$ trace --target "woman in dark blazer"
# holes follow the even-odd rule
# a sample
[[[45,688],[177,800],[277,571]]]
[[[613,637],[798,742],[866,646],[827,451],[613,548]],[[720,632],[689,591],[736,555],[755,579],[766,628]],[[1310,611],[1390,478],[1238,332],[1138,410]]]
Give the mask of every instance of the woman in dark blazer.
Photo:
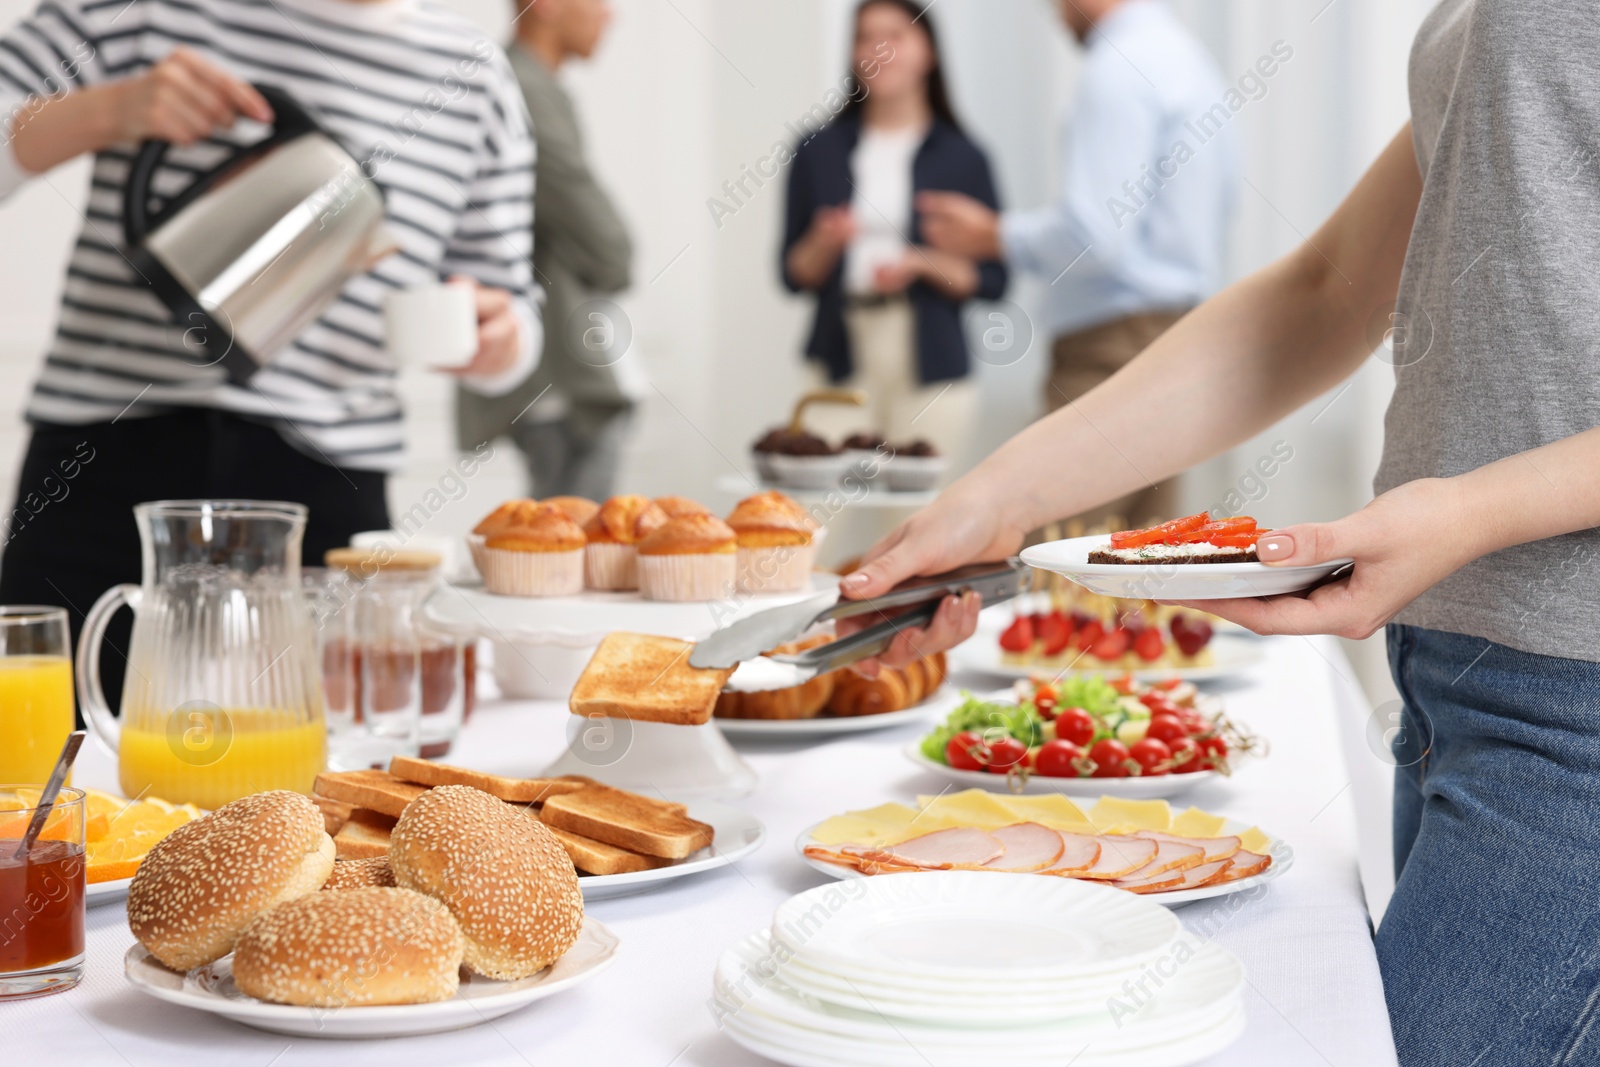
[[[901,445],[912,438],[928,439],[946,454],[962,450],[976,403],[960,313],[967,299],[998,299],[1006,289],[1007,271],[1000,261],[979,262],[924,246],[912,203],[923,190],[960,191],[998,209],[998,200],[987,159],[960,128],[949,102],[934,28],[923,6],[910,0],[864,0],[856,10],[850,102],[837,120],[799,145],[790,168],[782,268],[789,289],[816,293],[816,314],[805,352],[831,383],[862,387],[869,393],[874,431]]]

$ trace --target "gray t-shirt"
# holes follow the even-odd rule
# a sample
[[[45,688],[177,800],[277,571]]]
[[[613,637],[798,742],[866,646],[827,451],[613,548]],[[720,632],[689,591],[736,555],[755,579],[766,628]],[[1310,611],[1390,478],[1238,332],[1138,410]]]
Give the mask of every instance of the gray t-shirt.
[[[1396,391],[1387,413],[1384,455],[1374,483],[1379,493],[1417,478],[1454,476],[1600,425],[1600,73],[1600,20],[1588,0],[1444,0],[1424,21],[1412,51],[1409,76],[1415,148],[1424,185],[1399,290],[1396,324],[1405,331],[1395,349]],[[1600,662],[1600,531],[1590,530],[1504,549],[1473,562],[1435,586],[1399,615],[1398,622],[1482,637],[1523,651]]]

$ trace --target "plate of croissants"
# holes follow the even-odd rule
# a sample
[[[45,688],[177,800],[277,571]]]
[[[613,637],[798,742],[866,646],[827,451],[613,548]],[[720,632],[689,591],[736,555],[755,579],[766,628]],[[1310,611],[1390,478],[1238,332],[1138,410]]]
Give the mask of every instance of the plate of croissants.
[[[936,697],[944,687],[947,669],[944,652],[918,660],[903,669],[885,668],[872,680],[845,669],[824,673],[800,686],[757,692],[722,692],[715,707],[714,718],[723,734],[731,738],[769,738],[814,736],[869,731],[923,718],[944,706]],[[772,651],[782,653],[799,652],[834,639],[829,635],[817,635],[784,645]]]

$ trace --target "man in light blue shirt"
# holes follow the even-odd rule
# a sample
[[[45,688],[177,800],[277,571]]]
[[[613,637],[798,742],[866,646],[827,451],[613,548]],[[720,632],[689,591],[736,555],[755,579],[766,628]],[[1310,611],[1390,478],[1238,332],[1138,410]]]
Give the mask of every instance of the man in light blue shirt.
[[[1041,331],[1055,338],[1047,404],[1052,410],[1075,400],[1119,369],[1220,284],[1225,241],[1240,185],[1237,114],[1267,93],[1268,79],[1294,53],[1281,43],[1232,87],[1222,79],[1214,60],[1159,0],[1058,0],[1062,19],[1085,48],[1081,84],[1063,134],[1061,186],[1057,201],[1042,208],[998,214],[959,194],[925,192],[917,198],[923,232],[931,245],[975,257],[1000,255],[1012,266],[1050,281]],[[1081,518],[1093,523],[1113,514],[1133,525],[1171,517],[1176,504],[1173,482],[1158,484]]]

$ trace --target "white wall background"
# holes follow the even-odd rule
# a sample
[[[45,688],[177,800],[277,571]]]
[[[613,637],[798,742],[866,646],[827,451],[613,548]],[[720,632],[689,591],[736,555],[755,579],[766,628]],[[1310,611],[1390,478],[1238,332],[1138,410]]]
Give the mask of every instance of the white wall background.
[[[748,441],[783,416],[803,382],[799,361],[807,305],[781,291],[775,272],[782,182],[770,183],[718,230],[705,201],[771,146],[843,73],[850,0],[792,3],[744,0],[613,0],[617,21],[598,58],[567,73],[587,125],[592,155],[634,228],[638,250],[634,286],[624,299],[650,389],[622,480],[629,490],[717,497],[713,481],[739,465]],[[1294,47],[1295,57],[1270,83],[1269,94],[1236,117],[1246,145],[1246,186],[1229,259],[1234,277],[1279,256],[1321,221],[1406,118],[1405,61],[1411,35],[1429,4],[1420,0],[1173,0],[1178,12],[1214,52],[1225,74],[1235,78],[1280,39]],[[1045,0],[939,0],[935,7],[957,103],[967,125],[989,148],[1008,205],[1038,205],[1053,186],[1055,125],[1072,92],[1076,56]],[[1276,523],[1337,517],[1368,500],[1389,384],[1389,369],[1374,359],[1345,393],[1316,402],[1268,433],[1190,476],[1185,490],[1197,507],[1217,498],[1273,440],[1288,440],[1296,454],[1251,512]],[[37,181],[0,206],[0,495],[8,495],[26,433],[19,412],[53,325],[65,257],[78,225],[86,169],[75,162]],[[408,468],[391,482],[391,502],[404,509],[432,485],[454,457],[448,391],[420,373],[405,380],[412,448]],[[1009,369],[981,366],[984,444],[991,447],[1036,415],[1044,357],[1039,349]],[[440,532],[464,530],[496,501],[521,490],[520,467],[504,448],[461,500],[435,521]],[[508,16],[509,0],[446,0],[499,36]],[[1370,693],[1388,696],[1380,661],[1371,649],[1356,651]],[[1036,301],[1037,283],[1021,282],[1010,296],[1026,308]],[[20,16],[25,2],[0,13],[0,25]]]

